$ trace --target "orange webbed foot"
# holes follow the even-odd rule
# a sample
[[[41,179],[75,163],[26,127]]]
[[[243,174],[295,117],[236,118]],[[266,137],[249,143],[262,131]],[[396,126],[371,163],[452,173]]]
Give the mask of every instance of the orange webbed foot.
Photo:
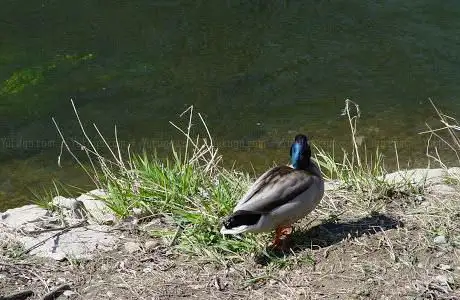
[[[292,226],[278,226],[275,232],[275,237],[273,241],[271,242],[270,247],[276,250],[285,250],[287,240],[291,234],[292,234],[293,230]]]

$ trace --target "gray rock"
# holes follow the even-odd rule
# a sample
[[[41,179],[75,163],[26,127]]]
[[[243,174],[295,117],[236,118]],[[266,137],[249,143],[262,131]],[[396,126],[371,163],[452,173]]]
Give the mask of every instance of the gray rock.
[[[116,217],[113,212],[102,199],[106,198],[107,194],[104,190],[97,189],[81,195],[75,200],[81,201],[83,204],[87,212],[91,216],[90,220],[96,223],[101,224],[112,224],[116,221]]]
[[[438,235],[440,236],[436,236],[433,240],[434,243],[439,245],[444,244],[448,243],[447,242],[447,238],[443,235]]]
[[[102,225],[88,225],[90,226],[74,228],[68,231],[53,237],[57,232],[45,232],[36,236],[27,236],[19,235],[15,238],[23,244],[24,248],[27,249],[38,244],[42,241],[46,240],[46,242],[29,252],[32,255],[51,258],[58,260],[69,259],[91,259],[95,251],[108,251],[114,249],[119,239],[109,233],[110,227]]]
[[[439,168],[437,169],[419,169],[403,170],[392,173],[387,174],[384,179],[390,184],[403,185],[410,184],[416,186],[421,186],[437,184],[442,184],[447,176],[448,176],[448,172],[444,169]]]
[[[437,185],[433,185],[427,188],[427,192],[434,194],[453,194],[459,191],[455,187],[445,184],[435,184]]]
[[[2,213],[0,217],[0,223],[2,223],[8,227],[16,229],[28,223],[40,221],[50,215],[49,211],[40,207],[37,205],[27,205],[21,207],[10,209]]]
[[[66,258],[66,254],[64,252],[60,251],[58,252],[51,252],[47,253],[46,257],[53,259],[57,261],[64,261]]]
[[[129,241],[124,244],[124,248],[127,252],[131,254],[133,253],[141,250],[140,244],[135,242]]]

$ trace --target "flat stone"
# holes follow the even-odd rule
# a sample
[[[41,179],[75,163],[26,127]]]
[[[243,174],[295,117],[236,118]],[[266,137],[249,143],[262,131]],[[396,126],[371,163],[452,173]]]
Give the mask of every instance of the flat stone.
[[[40,221],[50,215],[49,211],[36,205],[27,205],[21,207],[10,209],[0,214],[0,223],[2,223],[8,227],[12,228],[17,229],[23,225],[27,224],[27,223]]]
[[[419,169],[403,170],[392,173],[387,174],[384,179],[388,184],[404,185],[411,184],[417,186],[422,186],[436,184],[442,184],[448,175],[448,172],[444,169],[439,168],[435,169]]]
[[[453,194],[458,192],[458,188],[457,190],[455,187],[445,184],[437,184],[435,185],[430,186],[427,188],[427,192],[434,194]]]
[[[102,225],[88,225],[90,226],[74,228],[55,237],[51,237],[57,232],[45,232],[36,236],[24,236],[20,235],[15,238],[23,244],[24,248],[27,249],[38,244],[42,241],[47,240],[43,244],[34,249],[29,252],[30,255],[35,255],[41,257],[53,258],[57,260],[70,259],[90,259],[95,251],[109,251],[115,248],[118,238],[109,233],[110,227]]]

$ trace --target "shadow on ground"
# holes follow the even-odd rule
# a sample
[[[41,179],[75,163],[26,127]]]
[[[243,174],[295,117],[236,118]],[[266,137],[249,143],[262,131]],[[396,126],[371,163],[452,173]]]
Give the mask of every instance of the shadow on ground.
[[[295,231],[291,236],[288,247],[289,251],[281,252],[267,249],[267,253],[263,253],[256,257],[256,262],[264,265],[269,263],[271,260],[296,253],[306,249],[319,249],[336,244],[347,238],[355,238],[366,234],[371,235],[384,231],[405,226],[402,222],[394,217],[379,213],[375,213],[370,216],[354,220],[342,220],[332,219],[325,222],[302,231]]]

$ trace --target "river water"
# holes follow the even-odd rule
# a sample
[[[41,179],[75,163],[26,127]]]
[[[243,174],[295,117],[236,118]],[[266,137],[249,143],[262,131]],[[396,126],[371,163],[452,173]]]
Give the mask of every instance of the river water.
[[[433,122],[434,112],[428,101],[429,97],[444,111],[454,116],[460,112],[460,103],[457,98],[460,93],[460,1],[309,1],[268,0],[184,1],[178,0],[156,1],[44,1],[4,0],[0,13],[0,209],[30,202],[31,193],[51,189],[53,180],[90,189],[84,173],[74,167],[68,154],[62,157],[62,168],[56,163],[60,149],[59,136],[50,118],[54,117],[67,137],[81,137],[70,102],[73,98],[84,124],[96,123],[106,136],[113,137],[113,126],[117,125],[120,142],[146,146],[148,151],[158,148],[167,148],[170,140],[183,140],[168,121],[184,122],[178,115],[191,105],[204,116],[214,138],[220,145],[226,164],[259,171],[273,164],[286,162],[288,154],[286,143],[298,132],[306,132],[316,144],[329,146],[337,141],[337,149],[348,146],[349,132],[346,119],[341,114],[347,97],[360,105],[361,113],[358,135],[368,147],[385,149],[389,168],[394,168],[394,142],[397,142],[400,164],[413,166],[426,166],[425,147],[426,136],[417,134],[425,129],[425,122]]]

